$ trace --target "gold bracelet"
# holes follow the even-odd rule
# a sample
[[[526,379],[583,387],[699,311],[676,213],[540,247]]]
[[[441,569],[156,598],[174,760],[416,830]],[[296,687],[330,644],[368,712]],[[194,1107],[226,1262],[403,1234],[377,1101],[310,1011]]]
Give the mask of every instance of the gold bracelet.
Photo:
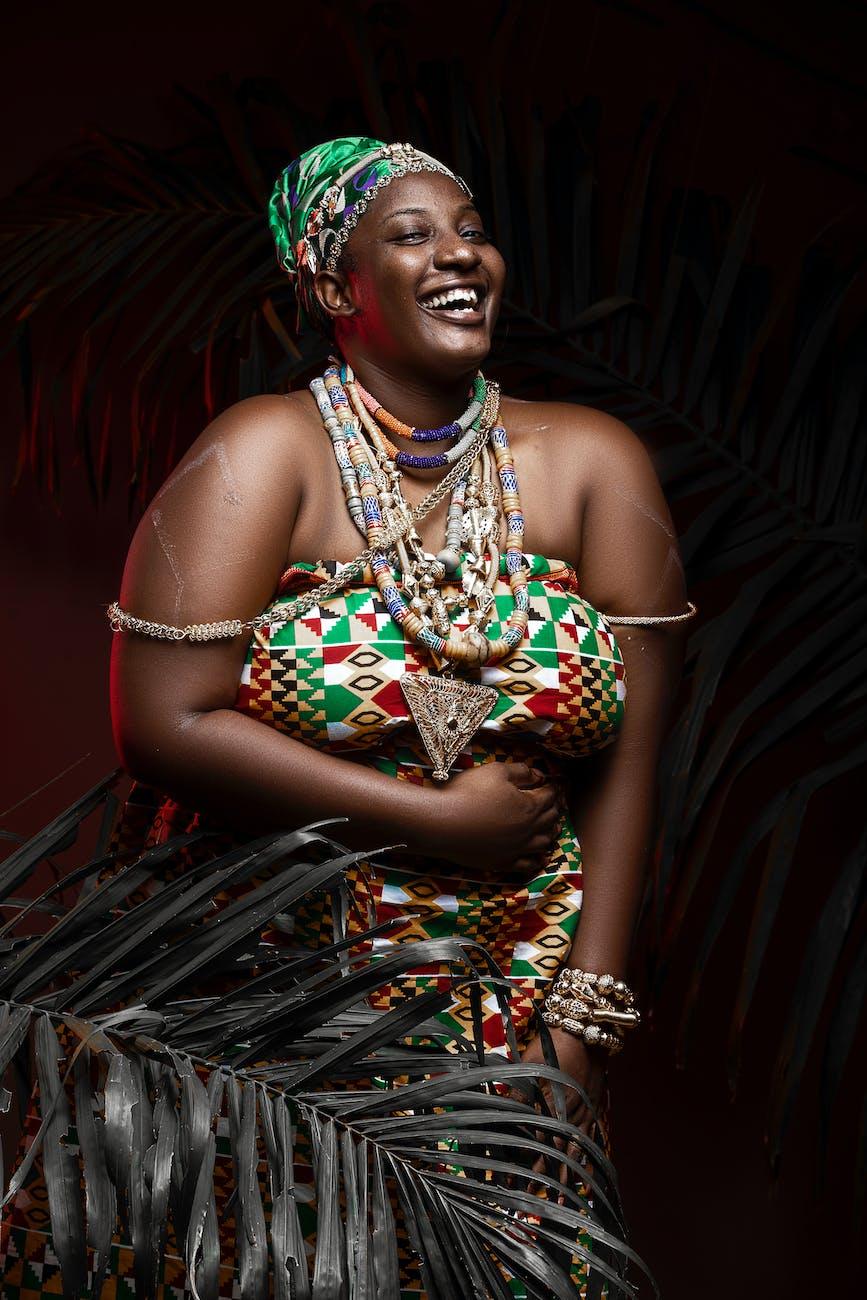
[[[561,968],[554,982],[552,992],[560,995],[569,996],[576,994],[593,1002],[601,1000],[616,1002],[630,1007],[634,1001],[634,993],[625,982],[617,979],[609,973],[599,974],[576,968]]]
[[[107,609],[107,615],[113,631],[131,631],[158,639],[177,641],[186,639],[192,641],[204,641],[239,636],[246,625],[237,619],[178,627],[147,620],[140,619],[121,609],[117,602],[113,602]]]
[[[637,1027],[640,1023],[640,1013],[632,1007],[620,1011],[602,1000],[592,1004],[580,1000],[564,998],[560,995],[552,993],[545,1000],[545,1007],[554,1012],[590,1023],[601,1023],[626,1029]]]
[[[595,1024],[589,1024],[554,1011],[544,1010],[543,1019],[549,1027],[562,1029],[581,1039],[589,1046],[600,1047],[613,1054],[623,1049],[623,1040],[614,1030],[606,1030]]]
[[[634,995],[630,987],[609,973],[599,974],[575,968],[565,968],[560,971],[543,1003],[542,1015],[544,1020],[550,1027],[563,1029],[575,1035],[591,1046],[599,1046],[613,1053],[621,1050],[623,1045],[622,1031],[638,1027],[641,1021],[640,1012],[634,1007]]]
[[[663,626],[685,622],[697,615],[697,607],[692,601],[688,601],[686,611],[677,614],[658,616],[633,616],[604,613],[603,616],[607,622],[619,625],[654,626]]]

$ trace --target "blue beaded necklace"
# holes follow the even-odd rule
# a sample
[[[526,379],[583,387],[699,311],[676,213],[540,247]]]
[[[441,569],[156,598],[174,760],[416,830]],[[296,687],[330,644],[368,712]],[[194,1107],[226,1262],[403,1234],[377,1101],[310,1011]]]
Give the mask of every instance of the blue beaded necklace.
[[[383,433],[382,438],[388,454],[399,468],[430,469],[446,467],[459,460],[477,432],[487,390],[483,377],[479,374],[474,382],[473,397],[467,409],[458,420],[439,429],[412,429],[389,414],[358,382],[349,366],[344,362],[340,368],[340,383],[345,385],[357,415],[361,418],[363,412],[400,436],[412,437],[419,441],[429,441],[462,434],[460,441],[446,451],[425,456],[399,450]]]

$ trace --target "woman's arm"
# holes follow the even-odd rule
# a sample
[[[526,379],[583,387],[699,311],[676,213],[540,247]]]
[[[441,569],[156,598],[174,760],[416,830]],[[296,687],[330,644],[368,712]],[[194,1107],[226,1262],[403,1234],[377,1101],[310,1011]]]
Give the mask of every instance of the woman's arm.
[[[440,789],[423,788],[312,748],[233,708],[249,639],[244,637],[204,643],[166,642],[123,631],[115,635],[112,658],[112,714],[116,746],[127,771],[229,827],[257,832],[337,816],[351,819],[339,837],[356,846],[397,843],[460,863],[490,849],[492,859],[509,860],[546,849],[557,828],[557,794],[550,785],[531,788],[534,777],[521,765],[491,765],[497,772],[467,772]],[[307,419],[303,398],[262,397],[242,402],[219,417],[196,442],[152,502],[134,536],[122,584],[121,607],[140,617],[174,625],[256,616],[268,603],[276,588],[306,490],[316,498],[310,504],[325,515],[336,496],[317,478],[322,431]],[[323,517],[322,546],[335,534]]]
[[[584,892],[580,922],[569,965],[626,979],[633,930],[644,887],[646,861],[653,829],[658,761],[682,667],[685,636],[683,626],[639,627],[611,625],[622,651],[626,670],[627,697],[624,720],[617,740],[595,756],[573,764],[570,803],[583,858]],[[638,438],[617,420],[599,414],[583,516],[580,586],[582,594],[605,614],[653,615],[683,612],[686,606],[685,582],[669,511],[650,459]]]
[[[683,624],[665,629],[611,625],[624,657],[627,682],[626,712],[617,740],[594,756],[571,764],[569,803],[583,859],[583,896],[579,927],[566,965],[627,979],[634,926],[643,891],[646,860],[652,832],[659,753],[682,666],[684,639]],[[650,460],[638,438],[616,419],[595,412],[589,438],[583,433],[580,461],[583,483],[581,554],[579,576],[581,594],[603,613],[630,615],[682,613],[686,606],[685,584],[669,512]],[[550,1032],[561,1067],[581,1084],[592,1106],[586,1106],[579,1092],[567,1093],[567,1111],[571,1121],[589,1133],[603,1092],[608,1053],[557,1027]],[[545,1055],[537,1035],[522,1052],[524,1061],[542,1061]],[[560,1171],[561,1182],[568,1178],[565,1165]]]

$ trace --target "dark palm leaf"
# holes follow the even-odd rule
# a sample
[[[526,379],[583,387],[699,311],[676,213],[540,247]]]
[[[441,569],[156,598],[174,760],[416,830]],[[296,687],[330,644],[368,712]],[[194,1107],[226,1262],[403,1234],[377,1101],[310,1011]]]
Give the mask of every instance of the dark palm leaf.
[[[572,1294],[569,1260],[590,1262],[616,1294],[636,1295],[629,1265],[645,1268],[628,1246],[613,1167],[596,1143],[556,1114],[569,1079],[552,1064],[532,1066],[485,1054],[483,1043],[445,1029],[434,1015],[451,1001],[447,991],[408,997],[385,1014],[371,1010],[365,996],[403,974],[432,962],[451,968],[456,984],[506,984],[486,954],[460,940],[432,940],[398,946],[382,958],[366,955],[371,930],[307,953],[262,942],[262,930],[320,890],[342,891],[345,867],[355,860],[317,826],[243,842],[171,877],[179,855],[208,837],[181,835],[122,866],[106,853],[77,869],[78,900],[43,933],[31,932],[35,910],[12,896],[24,861],[32,868],[108,799],[111,777],[8,858],[14,869],[0,873],[0,899],[9,915],[0,960],[0,1070],[33,1041],[39,1082],[39,1131],[9,1179],[6,1203],[20,1190],[38,1155],[44,1160],[53,1238],[68,1296],[101,1288],[118,1222],[133,1246],[137,1294],[152,1296],[169,1225],[201,1297],[216,1295],[220,1251],[215,1184],[217,1122],[226,1117],[232,1158],[236,1261],[243,1298],[260,1300],[273,1270],[275,1295],[323,1297],[397,1295],[396,1218],[409,1232],[430,1297],[507,1295],[501,1265],[523,1280],[530,1294]],[[311,1274],[293,1185],[302,1167],[293,1148],[294,1123],[311,1143],[317,1247]],[[557,1181],[562,1139],[571,1137],[581,1155],[565,1161],[592,1199]],[[538,1177],[551,1199],[529,1194],[532,1161],[541,1154],[551,1171]],[[214,923],[199,904],[235,889]],[[259,1150],[266,1153],[271,1213],[266,1219]],[[556,1112],[550,1113],[540,1084],[552,1084]]]

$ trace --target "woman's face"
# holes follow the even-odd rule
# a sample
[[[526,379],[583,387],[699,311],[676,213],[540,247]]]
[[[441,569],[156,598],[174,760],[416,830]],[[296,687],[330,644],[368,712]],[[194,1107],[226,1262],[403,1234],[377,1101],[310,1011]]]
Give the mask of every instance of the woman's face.
[[[362,358],[407,375],[457,375],[480,366],[488,353],[502,295],[505,269],[502,257],[489,240],[474,205],[452,179],[436,173],[420,173],[396,178],[375,198],[346,242],[342,276],[344,298],[335,312],[335,282],[319,287],[334,320],[336,339],[349,357]]]

